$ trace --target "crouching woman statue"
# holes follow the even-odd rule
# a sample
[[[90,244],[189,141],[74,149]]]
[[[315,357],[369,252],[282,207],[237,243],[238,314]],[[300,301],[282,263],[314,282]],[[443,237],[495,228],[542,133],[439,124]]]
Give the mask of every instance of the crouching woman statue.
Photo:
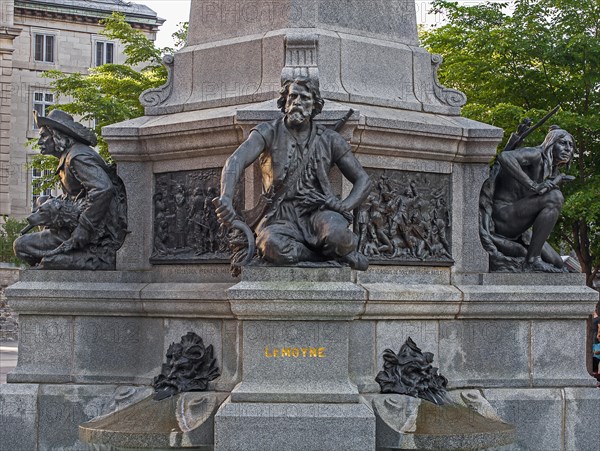
[[[40,130],[39,144],[42,155],[51,155],[59,159],[57,172],[63,194],[60,198],[47,199],[27,218],[29,225],[22,234],[37,226],[45,226],[42,231],[23,235],[14,242],[14,249],[16,256],[28,263],[44,269],[110,270],[115,268],[116,252],[121,246],[127,233],[127,204],[124,184],[117,175],[114,166],[109,166],[91,146],[97,145],[97,139],[93,131],[74,121],[73,117],[61,110],[53,110],[47,117],[35,116],[35,121]]]

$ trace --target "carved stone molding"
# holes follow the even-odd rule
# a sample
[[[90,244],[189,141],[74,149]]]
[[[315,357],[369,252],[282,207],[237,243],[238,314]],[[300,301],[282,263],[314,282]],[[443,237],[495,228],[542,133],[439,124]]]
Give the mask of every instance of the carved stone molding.
[[[282,83],[288,80],[300,77],[310,78],[318,83],[319,79],[318,60],[318,43],[319,39],[317,34],[289,34],[286,36],[285,55],[286,61],[281,75]]]
[[[443,57],[438,54],[431,55],[433,82],[433,89],[437,99],[444,104],[453,107],[461,107],[465,105],[467,101],[466,95],[460,91],[453,89],[444,87],[438,80],[438,71],[443,61]]]
[[[168,72],[167,82],[160,87],[144,91],[140,96],[140,101],[143,107],[155,107],[160,105],[166,101],[171,95],[173,89],[174,55],[165,55],[163,58],[163,62]]]

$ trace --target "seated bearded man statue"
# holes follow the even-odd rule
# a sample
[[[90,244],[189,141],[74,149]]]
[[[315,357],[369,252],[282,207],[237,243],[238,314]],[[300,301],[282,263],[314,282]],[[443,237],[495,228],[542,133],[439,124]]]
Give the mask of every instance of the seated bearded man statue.
[[[321,262],[333,260],[348,264],[356,270],[367,270],[368,259],[357,251],[358,238],[349,228],[353,211],[366,199],[371,189],[370,178],[351,151],[351,146],[336,132],[314,122],[313,118],[322,111],[324,102],[315,83],[309,78],[298,78],[284,83],[281,89],[278,106],[285,114],[282,118],[259,125],[252,130],[248,138],[230,157],[223,168],[221,180],[221,197],[216,201],[218,221],[230,226],[237,216],[232,204],[234,190],[245,169],[258,159],[262,176],[264,208],[253,218],[245,218],[256,233],[256,245],[260,257],[266,262],[277,265],[293,265],[306,262]],[[334,194],[328,174],[335,164],[354,187],[343,201]]]
[[[36,124],[40,129],[39,146],[42,154],[58,158],[58,174],[63,195],[57,198],[41,197],[35,211],[27,218],[29,225],[14,243],[15,255],[29,264],[45,269],[111,270],[115,268],[117,250],[121,247],[127,233],[127,205],[125,187],[122,181],[117,175],[114,166],[109,166],[93,148],[98,142],[93,131],[74,121],[73,117],[61,110],[54,110],[46,117],[35,115]],[[45,227],[39,232],[24,234],[37,226]]]

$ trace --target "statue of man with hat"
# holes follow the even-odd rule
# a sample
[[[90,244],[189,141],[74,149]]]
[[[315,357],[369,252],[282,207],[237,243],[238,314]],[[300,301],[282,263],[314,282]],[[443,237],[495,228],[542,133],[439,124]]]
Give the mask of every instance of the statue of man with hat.
[[[61,110],[54,110],[45,117],[35,115],[36,124],[40,129],[39,146],[42,154],[56,157],[58,161],[57,173],[63,194],[58,198],[40,198],[36,209],[28,218],[29,225],[15,242],[14,247],[16,256],[30,264],[46,269],[100,269],[109,270],[115,268],[116,252],[121,246],[127,232],[127,209],[125,188],[122,180],[118,177],[114,166],[109,166],[91,146],[97,145],[97,138],[93,131],[74,120],[72,116]],[[36,226],[45,226],[42,231],[25,234]]]

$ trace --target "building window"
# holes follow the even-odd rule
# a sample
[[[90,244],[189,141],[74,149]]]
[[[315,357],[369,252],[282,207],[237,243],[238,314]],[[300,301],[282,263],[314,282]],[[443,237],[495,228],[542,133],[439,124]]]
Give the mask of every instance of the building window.
[[[37,114],[39,116],[43,117],[47,116],[48,111],[48,107],[54,104],[54,94],[45,92],[34,92],[33,97],[33,109]],[[35,130],[35,121],[33,121],[33,127]]]
[[[104,64],[112,64],[114,61],[114,43],[106,42],[102,42],[98,41],[96,44],[96,50],[95,65],[100,66]]]
[[[53,175],[51,170],[41,170],[37,168],[32,168],[32,174],[31,172],[32,182],[31,184],[32,188],[32,197],[31,201],[32,209],[33,211],[36,207],[36,202],[40,196],[52,196],[52,188],[47,188],[40,192],[36,192],[44,180],[49,178]]]
[[[39,34],[35,34],[34,37],[35,41],[34,56],[35,61],[52,63],[55,61],[54,48],[55,38],[53,35]]]

